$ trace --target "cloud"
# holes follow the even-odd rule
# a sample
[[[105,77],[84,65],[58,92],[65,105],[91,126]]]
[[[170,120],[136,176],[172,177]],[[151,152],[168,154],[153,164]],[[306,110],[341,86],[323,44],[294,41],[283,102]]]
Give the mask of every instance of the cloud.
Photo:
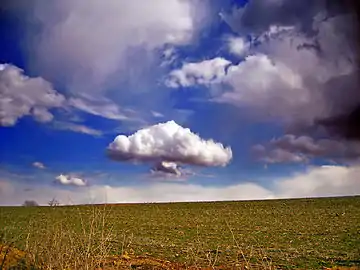
[[[203,84],[207,85],[220,82],[226,73],[226,69],[232,62],[220,57],[196,63],[186,63],[179,69],[171,71],[168,78],[165,83],[169,87],[175,88],[180,87],[187,87],[192,86],[198,84]]]
[[[109,157],[115,160],[122,161],[153,162],[163,161],[202,166],[226,166],[232,158],[232,152],[230,147],[224,147],[221,143],[217,143],[212,140],[207,140],[201,139],[198,135],[191,132],[190,129],[181,127],[173,121],[169,121],[165,123],[162,123],[139,130],[135,133],[129,136],[121,135],[117,136],[107,149]]]
[[[322,139],[315,139],[306,135],[298,136],[291,134],[287,134],[282,137],[273,139],[265,145],[257,145],[253,147],[254,153],[259,160],[270,163],[306,162],[315,158],[321,158],[337,162],[349,162],[358,160],[360,157],[360,143],[342,140]]]
[[[349,140],[355,140],[360,141],[360,104],[355,106],[346,112],[343,112],[337,115],[328,117],[328,118],[317,120],[317,124],[327,128],[331,134],[345,138]]]
[[[129,186],[125,187],[105,186],[98,185],[92,186],[87,189],[69,190],[58,188],[43,186],[34,186],[32,189],[25,192],[23,187],[18,184],[2,179],[0,182],[0,193],[3,186],[6,191],[0,197],[0,205],[20,205],[26,199],[32,198],[42,205],[47,205],[48,201],[55,197],[63,204],[108,203],[168,202],[185,201],[205,201],[238,200],[270,199],[285,198],[315,197],[336,196],[360,195],[360,184],[358,177],[360,173],[360,166],[355,166],[351,167],[345,166],[321,166],[319,167],[310,167],[304,172],[294,174],[268,183],[266,188],[261,185],[247,182],[226,186],[205,186],[190,184],[186,182],[158,183],[139,186]]]
[[[238,56],[243,56],[249,50],[250,44],[250,43],[243,38],[241,37],[236,37],[232,36],[227,39],[228,44],[228,48],[230,52],[231,53]]]
[[[169,66],[173,64],[177,60],[179,56],[178,56],[176,51],[174,47],[167,47],[169,48],[165,48],[162,53],[162,61],[161,66]]]
[[[86,181],[80,178],[71,176],[69,175],[65,175],[61,174],[54,179],[56,179],[55,182],[60,184],[63,185],[68,185],[82,187],[82,186],[86,186]]]
[[[180,170],[179,169],[177,164],[173,162],[162,161],[158,163],[152,168],[152,172],[159,173],[170,174],[174,175],[179,176],[182,174]]]
[[[275,185],[276,194],[280,197],[286,198],[301,197],[313,197],[336,196],[341,196],[360,195],[360,182],[358,178],[360,171],[360,167],[358,166],[351,167],[339,166],[322,166],[320,167],[314,167],[303,173],[296,174],[288,179],[283,179],[276,182]]]
[[[44,169],[47,167],[41,162],[37,162],[39,161],[35,162],[32,164],[32,165],[37,168],[40,169]]]
[[[67,98],[58,92],[52,87],[51,83],[40,77],[29,77],[23,74],[23,70],[10,64],[0,64],[0,125],[5,126],[13,126],[21,118],[25,116],[32,116],[36,121],[43,122],[51,122],[55,116],[51,113],[51,109],[60,109],[67,110],[71,112],[74,108],[91,114],[114,120],[141,121],[137,116],[135,112],[126,109],[122,110],[114,103],[106,98],[98,97],[93,97],[84,94],[78,97],[73,97]],[[56,127],[62,129],[67,129],[88,134],[96,135],[100,135],[100,132],[86,127],[82,125],[68,124],[57,122]]]
[[[102,98],[97,100],[93,98],[83,96],[83,97],[79,98],[79,97],[69,99],[68,104],[69,105],[77,109],[94,115],[99,116],[113,120],[128,120],[129,118],[125,113],[121,111],[118,105],[107,99]]]
[[[40,77],[31,78],[23,74],[23,70],[10,64],[0,64],[0,125],[5,126],[13,126],[21,118],[25,116],[32,116],[36,121],[43,122],[50,122],[54,117],[50,110],[55,108],[59,108],[63,106],[65,101],[65,97],[54,90],[49,82]]]
[[[102,92],[112,82],[118,80],[119,75],[124,75],[129,69],[128,65],[145,65],[143,63],[130,60],[132,54],[136,54],[132,50],[140,48],[151,52],[166,45],[181,45],[188,44],[201,24],[198,18],[204,11],[206,5],[200,5],[199,1],[165,0],[155,0],[143,3],[143,1],[109,0],[105,6],[101,0],[92,0],[88,2],[64,0],[59,3],[33,1],[31,17],[39,24],[39,36],[36,40],[31,51],[35,55],[32,59],[35,65],[52,77],[61,78],[65,80],[71,91],[76,92],[96,90]]]
[[[257,159],[265,163],[273,164],[276,163],[303,163],[308,162],[308,160],[307,156],[301,153],[294,153],[288,150],[280,148],[277,148],[269,150],[264,147],[265,146],[260,145],[256,145],[252,149]]]
[[[223,83],[229,85],[231,90],[227,91],[215,98],[216,101],[230,103],[239,106],[243,106],[250,107],[257,111],[261,110],[274,116],[280,116],[287,117],[289,113],[295,109],[299,110],[310,102],[306,91],[302,91],[303,85],[302,78],[285,65],[281,63],[275,62],[266,55],[262,54],[256,54],[247,57],[237,65],[230,66],[226,75],[223,79]]]
[[[227,62],[227,68],[216,81],[206,80],[201,80],[202,73],[192,72],[190,79],[184,80],[178,79],[176,86],[192,86],[198,84],[210,84],[210,90],[216,87],[223,91],[212,91],[212,101],[228,103],[247,109],[248,114],[258,117],[281,121],[294,130],[310,127],[326,128],[330,137],[334,136],[352,140],[360,139],[359,122],[360,95],[357,63],[358,45],[357,34],[359,24],[353,11],[348,7],[323,1],[295,1],[287,0],[261,1],[255,0],[250,2],[242,8],[236,8],[231,14],[222,14],[223,19],[239,34],[238,38],[251,37],[251,47],[249,51],[249,56],[237,64]],[[192,66],[200,67],[204,62],[192,63]]]
[[[320,126],[330,131],[330,135],[352,140],[360,140],[359,119],[360,98],[357,62],[358,54],[358,42],[357,35],[359,26],[357,9],[347,2],[335,1],[293,1],[289,0],[275,1],[261,1],[255,0],[249,2],[245,7],[233,9],[233,13],[221,15],[239,35],[252,35],[255,43],[252,53],[265,53],[276,66],[280,64],[286,67],[302,80],[303,86],[295,91],[288,86],[287,102],[277,102],[282,95],[282,90],[274,89],[264,100],[267,105],[261,113],[265,114],[271,108],[278,108],[279,116],[287,118],[294,125]],[[235,89],[241,89],[242,82],[240,78],[240,85],[235,84]],[[244,106],[243,100],[239,100],[238,104]],[[262,111],[257,107],[257,113]],[[290,118],[285,113],[291,113]],[[238,94],[244,95],[242,91]],[[229,101],[233,101],[234,97]]]
[[[156,111],[151,111],[151,113],[154,117],[158,118],[162,118],[165,116],[161,113]]]
[[[307,32],[311,31],[313,17],[322,11],[325,11],[326,7],[326,0],[315,1],[309,0],[272,0],[268,1],[256,0],[251,0],[243,7],[238,8],[234,7],[231,13],[222,12],[220,15],[225,22],[227,22],[234,31],[240,34],[246,34],[251,33],[255,35],[259,35],[268,30],[270,26],[288,27],[295,26],[297,27],[299,31],[303,31]]]
[[[94,129],[84,125],[78,124],[76,124],[69,122],[55,121],[53,125],[55,129],[64,130],[68,130],[79,133],[95,136],[99,136],[103,135],[103,132],[100,130]]]

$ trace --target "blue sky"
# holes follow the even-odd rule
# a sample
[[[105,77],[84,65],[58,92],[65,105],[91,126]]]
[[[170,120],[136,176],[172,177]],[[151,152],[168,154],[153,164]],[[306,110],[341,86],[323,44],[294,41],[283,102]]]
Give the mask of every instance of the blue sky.
[[[359,144],[340,133],[334,135],[324,126],[316,124],[318,119],[331,119],[341,112],[352,109],[360,100],[356,92],[355,67],[352,61],[356,52],[347,14],[310,1],[258,1],[207,1],[153,0],[146,4],[112,1],[105,5],[96,0],[85,6],[81,1],[44,2],[33,0],[5,2],[1,7],[0,38],[0,204],[20,204],[28,198],[43,204],[54,197],[66,204],[68,197],[74,203],[100,202],[104,201],[119,202],[246,199],[346,195],[360,194],[359,182],[354,178],[358,171]],[[333,98],[345,87],[349,98]],[[174,120],[178,131],[174,136],[169,122]],[[124,141],[113,141],[119,134],[128,141],[129,149]],[[108,154],[110,149],[117,158]]]

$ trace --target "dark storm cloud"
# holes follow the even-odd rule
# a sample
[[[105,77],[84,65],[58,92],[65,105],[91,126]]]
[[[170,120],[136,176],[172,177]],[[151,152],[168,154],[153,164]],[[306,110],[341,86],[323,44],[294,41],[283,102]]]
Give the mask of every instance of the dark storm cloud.
[[[321,158],[329,161],[342,163],[356,161],[360,156],[360,142],[351,142],[343,140],[321,139],[316,140],[308,136],[297,136],[290,134],[288,134],[282,137],[274,139],[265,145],[257,145],[253,147],[253,153],[258,160],[268,163],[303,163],[315,158]]]

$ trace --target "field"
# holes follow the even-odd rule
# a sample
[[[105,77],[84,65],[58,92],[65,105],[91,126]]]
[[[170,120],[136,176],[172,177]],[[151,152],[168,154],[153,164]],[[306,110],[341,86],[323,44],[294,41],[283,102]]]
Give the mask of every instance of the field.
[[[49,268],[86,269],[104,268],[109,269],[127,269],[131,265],[132,269],[199,269],[200,267],[228,269],[320,269],[337,266],[356,267],[360,265],[360,197],[303,199],[257,201],[149,204],[129,204],[85,206],[39,207],[0,207],[0,243],[6,244],[0,251],[3,259],[6,252],[9,261],[16,257],[16,253],[27,252],[34,265],[45,265]],[[11,264],[5,261],[4,267]],[[13,250],[9,246],[19,248]]]

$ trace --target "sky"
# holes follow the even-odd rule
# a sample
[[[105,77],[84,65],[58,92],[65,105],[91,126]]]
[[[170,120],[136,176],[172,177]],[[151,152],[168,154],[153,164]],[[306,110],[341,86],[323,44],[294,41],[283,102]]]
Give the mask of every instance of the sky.
[[[77,0],[48,1],[32,0],[8,0],[0,3],[0,205],[20,205],[26,200],[33,200],[44,206],[53,198],[63,204],[241,200],[360,195],[360,98],[358,68],[358,20],[351,6],[328,0],[221,0],[132,0],[87,1]]]

